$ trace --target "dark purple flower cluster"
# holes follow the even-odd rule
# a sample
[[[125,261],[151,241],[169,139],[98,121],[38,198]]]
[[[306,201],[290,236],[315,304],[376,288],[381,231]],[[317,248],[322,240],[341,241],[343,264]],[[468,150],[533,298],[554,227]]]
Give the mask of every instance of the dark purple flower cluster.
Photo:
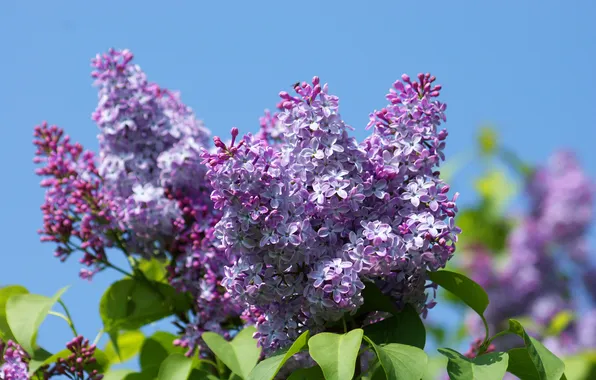
[[[105,268],[106,254],[105,249],[111,245],[111,241],[107,237],[116,225],[114,218],[115,204],[102,191],[102,181],[95,164],[95,158],[92,152],[84,151],[79,143],[72,144],[69,137],[60,128],[43,123],[35,128],[34,136],[37,149],[34,162],[44,165],[35,171],[44,178],[40,184],[47,189],[42,207],[44,225],[40,232],[42,241],[51,241],[57,244],[55,255],[64,261],[75,251],[82,251],[84,255],[79,261],[89,268],[81,269],[81,277],[89,279],[96,273]]]
[[[89,371],[87,367],[96,363],[95,353],[96,345],[89,345],[89,341],[82,336],[77,336],[67,343],[66,347],[71,353],[68,357],[62,358],[58,358],[55,364],[48,368],[44,372],[44,378],[49,379],[55,376],[65,376],[72,379],[91,380],[101,380],[104,376],[95,369]]]
[[[17,344],[10,340],[5,343],[0,339],[0,379],[5,380],[29,380],[30,378],[28,374],[28,365],[29,357],[25,351]]]
[[[562,151],[552,157],[548,166],[537,169],[531,177],[528,184],[531,208],[527,216],[523,218],[509,236],[507,250],[509,254],[502,268],[498,268],[490,252],[483,248],[475,247],[467,265],[473,279],[481,284],[488,291],[491,302],[485,315],[493,332],[505,328],[509,318],[527,315],[539,326],[538,330],[546,327],[558,313],[564,310],[574,310],[579,306],[571,297],[572,293],[570,277],[587,279],[586,284],[590,291],[589,274],[594,271],[587,257],[586,242],[586,233],[592,218],[592,196],[594,188],[572,154]],[[552,348],[559,347],[559,353],[569,353],[578,349],[596,346],[595,334],[588,340],[578,325],[593,325],[592,330],[596,327],[596,318],[588,313],[573,323],[559,337],[546,339]],[[480,334],[481,326],[474,316],[475,331]],[[516,341],[501,341],[502,349]],[[571,277],[567,271],[572,270]],[[534,331],[538,336],[540,331]]]
[[[444,157],[446,130],[437,130],[444,118],[445,105],[434,98],[439,95],[440,86],[433,86],[434,76],[420,74],[416,83],[404,75],[387,96],[390,105],[372,114],[369,126],[374,126],[374,133],[360,144],[348,135],[348,128],[339,115],[339,101],[316,76],[311,84],[303,83],[295,86],[296,96],[281,92],[280,113],[263,118],[261,133],[255,136],[249,134],[237,142],[238,129],[232,129],[232,142],[226,146],[218,137],[214,139],[219,152],[203,154],[210,167],[208,176],[214,188],[211,198],[224,215],[216,227],[216,235],[221,239],[228,255],[239,257],[228,269],[223,284],[236,297],[259,311],[257,336],[265,349],[271,350],[289,343],[305,330],[315,333],[324,329],[327,324],[356,311],[363,301],[361,293],[367,282],[374,282],[400,306],[411,304],[423,313],[434,304],[426,294],[426,270],[434,271],[444,266],[453,253],[459,229],[452,224],[456,211],[455,199],[446,198],[449,187],[442,182],[435,168]]]

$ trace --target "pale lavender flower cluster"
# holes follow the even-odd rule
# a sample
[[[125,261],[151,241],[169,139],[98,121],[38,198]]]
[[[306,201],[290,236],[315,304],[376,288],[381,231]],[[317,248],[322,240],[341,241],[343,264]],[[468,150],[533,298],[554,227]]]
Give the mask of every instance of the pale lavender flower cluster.
[[[133,56],[128,50],[117,51],[112,49],[107,53],[96,57],[92,62],[94,69],[92,75],[99,90],[99,103],[93,117],[100,129],[100,162],[99,171],[104,181],[104,186],[120,206],[118,218],[123,230],[129,232],[128,241],[132,252],[144,254],[162,253],[170,242],[173,234],[173,221],[181,215],[177,202],[165,196],[165,188],[183,191],[187,194],[204,191],[204,184],[201,180],[205,173],[199,159],[200,149],[206,145],[209,133],[195,117],[191,110],[180,101],[179,94],[159,87],[156,83],[149,82],[140,67],[131,63]]]
[[[426,271],[442,268],[453,253],[459,230],[452,222],[456,212],[455,198],[447,199],[449,187],[442,182],[435,168],[444,157],[446,130],[437,130],[444,118],[445,105],[433,98],[439,95],[440,86],[433,86],[434,76],[420,74],[418,83],[404,75],[387,96],[390,105],[372,114],[369,126],[374,126],[374,133],[360,144],[348,135],[348,128],[339,115],[339,101],[316,76],[311,84],[303,83],[295,86],[296,96],[281,92],[280,113],[263,118],[261,132],[258,136],[247,135],[237,143],[238,129],[232,129],[232,142],[227,146],[218,138],[214,138],[218,153],[204,155],[211,168],[207,174],[214,188],[211,198],[224,215],[215,228],[229,255],[238,257],[233,266],[226,268],[226,276],[222,284],[236,297],[259,311],[257,338],[265,349],[270,350],[287,345],[306,329],[315,334],[347,313],[354,313],[363,303],[362,291],[368,282],[374,282],[401,307],[410,303],[422,313],[435,304],[426,293]]]
[[[510,234],[507,248],[509,256],[502,270],[498,270],[489,251],[475,248],[467,266],[473,278],[487,289],[491,302],[485,314],[494,332],[506,328],[507,319],[527,314],[541,327],[546,327],[558,313],[564,310],[576,310],[579,305],[571,297],[572,285],[565,270],[571,268],[573,278],[585,280],[587,289],[596,292],[590,285],[588,273],[595,272],[588,259],[585,239],[592,217],[593,202],[592,197],[594,187],[580,167],[574,156],[567,152],[561,152],[554,155],[547,166],[537,169],[530,178],[528,185],[531,207],[530,211]],[[577,326],[595,324],[596,318],[589,313],[574,323],[558,337],[545,340],[560,353],[569,353],[578,349],[596,347],[596,334],[588,339]],[[471,317],[473,330],[481,335],[481,324],[475,317]],[[514,344],[516,340],[500,341],[502,349]]]
[[[145,255],[170,253],[172,260],[170,283],[180,291],[189,291],[196,301],[189,320],[178,322],[182,336],[175,343],[188,349],[188,355],[194,354],[200,347],[200,337],[203,331],[213,331],[224,334],[231,319],[239,319],[242,309],[220,286],[224,266],[230,264],[212,230],[220,217],[209,198],[212,189],[205,177],[206,169],[201,157],[203,150],[208,143],[209,132],[186,105],[182,103],[178,94],[149,82],[140,67],[131,63],[132,55],[129,51],[111,50],[93,60],[95,84],[99,89],[99,104],[93,116],[100,129],[100,168],[105,188],[119,205],[118,220],[125,235],[127,246],[130,252]]]
[[[0,340],[0,379],[5,380],[26,380],[30,379],[28,372],[28,362],[29,358],[26,352],[17,344],[10,340],[5,343]]]
[[[44,227],[40,232],[44,241],[52,241],[58,245],[56,255],[64,260],[77,250],[84,252],[81,262],[92,268],[82,270],[82,277],[89,278],[101,269],[111,266],[106,249],[116,247],[128,255],[161,256],[170,262],[170,283],[177,289],[191,294],[196,301],[189,318],[181,317],[182,338],[176,343],[189,348],[189,355],[197,351],[201,333],[206,330],[224,333],[228,328],[238,328],[243,309],[220,285],[225,265],[231,264],[212,230],[222,214],[213,208],[210,196],[212,189],[205,177],[207,169],[202,162],[202,152],[208,141],[209,132],[180,99],[179,95],[148,81],[144,71],[132,63],[133,55],[127,50],[110,50],[92,61],[92,75],[99,90],[99,103],[93,117],[101,131],[99,135],[100,153],[97,157],[69,139],[60,128],[43,124],[35,128],[36,162],[42,164],[36,173],[45,177],[41,185],[48,188],[44,205]]]

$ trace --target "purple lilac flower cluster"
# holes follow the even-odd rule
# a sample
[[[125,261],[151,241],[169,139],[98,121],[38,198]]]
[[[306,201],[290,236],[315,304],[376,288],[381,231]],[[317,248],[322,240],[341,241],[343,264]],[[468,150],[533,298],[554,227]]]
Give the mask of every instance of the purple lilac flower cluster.
[[[530,211],[510,234],[507,249],[510,255],[500,271],[490,252],[481,247],[473,247],[467,266],[473,279],[481,284],[488,291],[491,302],[485,314],[493,332],[505,327],[508,319],[522,315],[530,315],[540,328],[547,327],[553,317],[563,310],[574,310],[579,306],[571,298],[571,288],[570,277],[587,279],[594,269],[589,262],[586,247],[586,233],[592,218],[594,187],[581,168],[573,155],[567,152],[560,152],[552,157],[548,166],[537,169],[528,181],[528,192],[531,202]],[[584,332],[596,330],[596,314],[592,312],[583,315],[557,337],[544,339],[550,348],[560,353],[570,353],[579,349],[596,347],[595,334],[588,338]],[[503,350],[517,343],[515,339],[497,341]],[[481,326],[476,317],[470,317],[473,330],[480,334]],[[575,275],[569,276],[564,269],[571,267]],[[586,289],[596,293],[587,280]]]
[[[28,365],[29,357],[25,351],[17,344],[10,340],[5,343],[0,339],[0,379],[5,380],[29,380],[30,378],[28,374]]]
[[[204,175],[204,169],[198,157],[208,138],[208,132],[195,117],[191,110],[181,102],[179,94],[160,87],[148,81],[146,76],[139,66],[131,63],[133,56],[128,50],[112,50],[92,60],[94,84],[99,88],[99,103],[92,117],[102,132],[98,137],[100,145],[100,160],[99,171],[104,181],[104,185],[118,205],[118,221],[127,233],[128,250],[144,255],[159,254],[167,250],[174,234],[173,221],[181,216],[175,200],[166,197],[165,189],[184,191],[189,197],[205,192],[204,183],[200,180]]]
[[[93,369],[89,371],[88,366],[92,365],[96,363],[95,353],[96,345],[89,345],[89,340],[81,336],[77,336],[67,343],[66,348],[72,353],[64,358],[58,358],[55,364],[44,370],[44,379],[49,379],[55,376],[65,376],[72,379],[91,380],[100,380],[105,376],[98,373],[97,369]]]
[[[374,282],[400,306],[411,304],[424,314],[435,304],[426,293],[426,270],[434,271],[444,266],[453,253],[459,230],[452,222],[456,212],[455,198],[447,199],[449,187],[442,182],[435,168],[444,157],[443,152],[447,131],[437,129],[444,119],[445,105],[436,100],[441,87],[433,85],[435,78],[422,73],[414,83],[405,75],[396,82],[387,98],[391,104],[371,114],[369,127],[374,127],[374,133],[360,144],[348,135],[348,127],[339,115],[339,101],[316,76],[311,84],[303,83],[295,86],[296,96],[281,92],[280,112],[261,119],[261,133],[256,136],[248,134],[237,142],[238,130],[233,128],[231,144],[226,145],[218,138],[214,139],[218,153],[203,153],[210,169],[207,175],[214,188],[211,198],[224,215],[216,227],[216,233],[223,243],[227,254],[239,257],[227,270],[223,285],[236,297],[258,311],[257,336],[266,351],[285,346],[305,330],[316,333],[346,313],[354,313],[363,302],[362,291],[368,282]]]
[[[118,220],[122,230],[126,232],[128,250],[145,256],[169,253],[172,259],[170,282],[177,290],[190,292],[196,301],[193,316],[181,326],[183,336],[175,343],[188,349],[188,355],[192,355],[198,348],[202,331],[214,331],[225,335],[226,330],[221,326],[240,316],[242,309],[224,290],[220,283],[225,265],[229,265],[231,257],[226,257],[212,230],[222,214],[215,210],[210,199],[211,187],[205,178],[206,168],[200,155],[208,142],[209,133],[188,107],[182,103],[178,94],[149,82],[140,67],[132,64],[132,54],[128,51],[111,50],[106,54],[97,57],[93,61],[95,83],[99,90],[99,104],[93,116],[100,129],[100,172],[104,179],[104,185],[110,192],[115,202],[121,206],[118,211]]]
[[[82,251],[84,255],[79,261],[88,268],[81,269],[80,277],[90,279],[96,273],[105,268],[106,258],[106,248],[111,246],[111,240],[107,238],[111,230],[116,227],[114,216],[115,206],[111,199],[102,192],[102,181],[97,170],[93,153],[85,150],[79,143],[70,143],[70,139],[61,128],[44,123],[35,128],[34,136],[37,149],[34,162],[44,165],[36,170],[37,174],[45,178],[41,182],[42,187],[47,188],[44,203],[41,207],[44,224],[40,232],[42,241],[50,241],[58,244],[54,255],[65,261],[74,251]]]
[[[35,130],[36,162],[45,165],[36,172],[43,177],[42,186],[47,187],[46,200],[42,208],[44,215],[44,228],[40,231],[43,241],[51,241],[57,244],[56,256],[64,260],[76,250],[85,252],[81,262],[90,267],[81,271],[82,277],[91,279],[92,275],[110,265],[105,251],[112,246],[129,255],[148,257],[155,255],[165,256],[171,263],[170,283],[178,290],[190,292],[196,301],[190,320],[181,321],[182,337],[176,343],[189,348],[189,355],[196,352],[202,332],[206,330],[224,333],[230,319],[239,319],[243,309],[225,291],[220,283],[223,277],[223,268],[231,263],[212,230],[222,214],[214,208],[210,198],[211,186],[205,178],[206,169],[201,156],[208,141],[209,132],[186,105],[182,103],[178,94],[150,83],[140,67],[132,63],[133,55],[127,50],[110,50],[92,60],[92,75],[99,90],[99,103],[93,117],[101,131],[99,135],[100,151],[98,157],[83,150],[80,144],[72,144],[62,130],[44,123]]]

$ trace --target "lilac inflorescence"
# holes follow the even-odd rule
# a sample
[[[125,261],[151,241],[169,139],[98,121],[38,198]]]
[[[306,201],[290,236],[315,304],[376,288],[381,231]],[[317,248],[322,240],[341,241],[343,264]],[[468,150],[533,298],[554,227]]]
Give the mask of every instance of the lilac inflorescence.
[[[82,251],[84,255],[79,261],[87,267],[80,271],[81,277],[89,279],[96,273],[105,268],[106,248],[112,245],[107,236],[116,226],[114,216],[115,206],[111,199],[102,192],[102,182],[95,163],[95,158],[92,152],[84,151],[80,144],[70,142],[70,138],[60,128],[43,123],[35,128],[34,136],[37,149],[34,162],[44,165],[36,170],[36,174],[45,178],[41,182],[42,187],[46,188],[45,201],[42,207],[44,225],[40,232],[42,241],[50,241],[57,244],[55,255],[64,261],[75,251]]]
[[[187,195],[204,192],[204,183],[200,180],[206,172],[199,159],[200,150],[207,142],[209,133],[195,117],[191,109],[182,103],[178,94],[148,81],[146,76],[139,66],[131,63],[133,56],[128,50],[112,50],[96,57],[92,62],[94,69],[92,75],[99,90],[99,103],[92,117],[100,129],[100,162],[99,171],[104,180],[104,185],[119,206],[118,219],[122,229],[128,232],[128,248],[135,253],[147,254],[162,253],[171,242],[171,238],[174,234],[172,222],[181,215],[177,202],[165,196],[165,189],[186,191]]]
[[[371,114],[369,127],[374,127],[373,134],[361,143],[348,135],[348,127],[339,115],[339,101],[316,76],[311,84],[303,83],[295,86],[296,96],[281,92],[280,113],[266,116],[261,122],[261,133],[255,136],[249,134],[237,141],[238,129],[232,129],[232,142],[227,145],[215,137],[216,153],[204,152],[205,160],[210,166],[208,176],[214,188],[211,198],[224,215],[215,229],[228,254],[239,258],[227,269],[223,284],[233,295],[259,311],[257,336],[264,348],[270,350],[287,345],[305,330],[317,333],[346,313],[353,313],[363,303],[362,292],[368,282],[373,282],[394,299],[399,308],[409,303],[424,315],[435,303],[427,295],[426,272],[444,267],[454,251],[459,230],[452,222],[456,212],[455,198],[447,198],[449,187],[441,181],[435,168],[444,157],[443,152],[447,131],[437,129],[444,119],[445,105],[435,99],[441,88],[432,84],[436,78],[420,74],[416,83],[404,75],[387,96],[390,105]]]
[[[508,318],[529,314],[540,330],[544,330],[557,314],[565,310],[576,310],[578,306],[570,297],[572,284],[569,279],[584,279],[587,290],[591,289],[590,276],[595,270],[588,260],[586,245],[586,234],[592,218],[594,186],[581,169],[574,156],[567,152],[559,152],[552,157],[548,165],[535,170],[528,182],[528,193],[530,197],[530,210],[510,234],[507,246],[509,256],[502,269],[498,268],[489,251],[477,246],[472,249],[474,253],[467,264],[473,278],[487,289],[491,302],[485,314],[492,330],[497,331],[506,327]],[[596,318],[588,313],[571,324],[559,336],[546,338],[547,346],[560,354],[568,354],[581,349],[596,347],[594,335],[588,339],[579,327],[583,325],[590,326]],[[497,341],[500,349],[507,349],[519,342],[515,338]],[[474,318],[471,327],[480,335],[482,327],[480,321]],[[531,331],[535,336],[540,336],[542,331]],[[570,270],[579,275],[571,276],[565,270]]]
[[[5,380],[29,380],[30,378],[28,371],[28,365],[29,357],[22,347],[11,340],[8,340],[5,344],[0,338],[0,379]]]
[[[242,310],[221,285],[224,267],[233,259],[225,255],[218,239],[212,232],[222,213],[214,209],[210,196],[212,189],[205,177],[206,169],[201,156],[208,142],[209,133],[188,107],[181,102],[179,95],[148,81],[144,72],[131,62],[133,57],[129,51],[111,50],[93,60],[93,76],[99,89],[99,104],[93,116],[100,129],[100,171],[104,179],[104,185],[120,208],[117,213],[121,228],[124,232],[128,251],[146,256],[169,253],[172,260],[170,283],[180,291],[188,291],[195,299],[192,317],[180,325],[182,336],[175,343],[188,349],[188,356],[200,349],[200,337],[205,330],[226,334],[225,326],[232,318],[239,318]]]
[[[89,340],[81,336],[77,336],[67,343],[66,347],[71,353],[66,357],[58,358],[55,364],[45,370],[44,375],[46,379],[56,376],[66,376],[72,379],[91,380],[100,380],[105,376],[99,373],[97,369],[91,369],[90,366],[93,366],[97,361],[95,357],[96,346],[89,344]]]

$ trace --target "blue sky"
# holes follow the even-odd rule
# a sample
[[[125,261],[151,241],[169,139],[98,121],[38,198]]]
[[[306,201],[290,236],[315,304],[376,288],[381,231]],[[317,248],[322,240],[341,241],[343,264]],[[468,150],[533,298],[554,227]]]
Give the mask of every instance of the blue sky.
[[[64,264],[52,257],[53,245],[39,243],[36,231],[42,223],[39,207],[44,197],[31,160],[34,150],[31,144],[33,126],[44,120],[65,128],[72,137],[95,151],[97,130],[90,117],[97,100],[90,76],[90,58],[111,47],[131,49],[151,80],[169,88],[181,90],[184,103],[190,105],[216,136],[226,134],[233,125],[243,132],[255,131],[263,108],[274,108],[279,90],[288,90],[292,83],[320,76],[340,98],[342,117],[356,129],[355,136],[363,138],[369,112],[385,105],[384,94],[401,73],[432,72],[443,86],[442,100],[447,103],[448,157],[470,151],[478,125],[495,124],[503,141],[531,163],[541,162],[560,146],[574,149],[591,177],[596,177],[596,150],[591,146],[596,136],[596,52],[595,3],[591,1],[381,1],[218,2],[188,1],[107,1],[97,2],[69,1],[54,2],[5,0],[0,4],[1,87],[0,96],[0,158],[3,168],[0,190],[0,220],[1,262],[0,286],[19,282],[35,292],[49,295],[64,285],[73,285],[64,297],[80,331],[92,338],[101,326],[96,307],[103,290],[119,276],[112,273],[101,274],[91,283],[79,280],[76,258]],[[40,334],[41,343],[55,351],[71,337],[63,321],[48,320]],[[473,200],[472,178],[478,169],[472,165],[459,172],[451,187],[460,192],[463,203]]]

